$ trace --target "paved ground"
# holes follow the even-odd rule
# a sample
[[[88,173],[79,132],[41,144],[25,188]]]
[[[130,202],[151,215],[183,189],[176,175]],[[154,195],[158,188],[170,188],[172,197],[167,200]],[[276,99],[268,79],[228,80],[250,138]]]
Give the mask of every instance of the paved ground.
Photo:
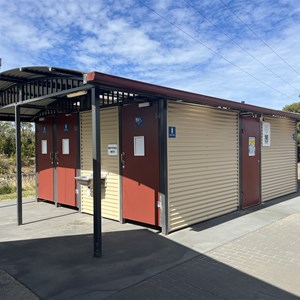
[[[35,300],[39,299],[39,298],[27,288],[6,272],[1,270],[0,271],[0,299],[22,299]]]
[[[90,299],[264,299],[300,299],[300,198],[298,194],[266,203],[262,209],[254,208],[235,213],[190,227],[165,237],[152,230],[130,224],[123,224],[103,219],[103,257],[99,259],[92,258],[92,217],[72,210],[43,203],[28,201],[24,204],[24,226],[16,226],[16,208],[13,201],[0,202],[0,271],[0,299]]]
[[[300,225],[300,213],[285,218],[275,223],[223,245],[203,255],[199,255],[181,264],[159,274],[135,286],[113,295],[108,299],[226,299],[300,299],[300,243],[299,239]]]

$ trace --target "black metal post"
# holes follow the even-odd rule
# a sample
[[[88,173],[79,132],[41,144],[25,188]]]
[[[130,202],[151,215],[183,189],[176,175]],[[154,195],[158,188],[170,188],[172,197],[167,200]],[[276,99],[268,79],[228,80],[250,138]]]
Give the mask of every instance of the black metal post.
[[[160,206],[161,212],[160,216],[161,216],[160,224],[164,235],[168,234],[169,229],[168,222],[168,190],[167,179],[168,174],[167,169],[168,171],[167,156],[167,99],[159,99],[159,137],[160,169]]]
[[[91,91],[92,113],[92,128],[93,150],[93,201],[94,211],[93,215],[94,225],[94,257],[101,257],[102,253],[102,235],[101,212],[101,158],[100,127],[100,104],[98,94],[96,88],[92,88]]]
[[[36,176],[35,178],[36,186],[35,191],[36,189],[36,202],[38,202],[38,172],[39,168],[38,161],[37,156],[38,158],[37,142],[38,142],[37,133],[37,125],[35,122],[35,172]]]
[[[20,106],[16,105],[15,106],[15,118],[16,138],[16,169],[17,189],[17,211],[18,225],[22,225],[22,180],[21,153],[21,132],[20,111]]]
[[[54,200],[55,206],[58,207],[58,182],[57,178],[58,166],[58,154],[57,143],[55,142],[53,144],[53,149],[50,149],[50,151],[53,151],[53,174]],[[53,141],[58,141],[57,140],[57,135],[58,137],[57,128],[57,118],[58,117],[54,116],[51,121],[51,125],[53,130],[52,133]]]

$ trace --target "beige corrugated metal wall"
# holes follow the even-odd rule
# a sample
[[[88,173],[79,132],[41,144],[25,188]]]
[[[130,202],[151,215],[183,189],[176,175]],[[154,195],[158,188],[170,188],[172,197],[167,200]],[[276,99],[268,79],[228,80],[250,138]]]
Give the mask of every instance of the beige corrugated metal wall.
[[[264,117],[264,121],[270,123],[271,131],[271,146],[262,146],[261,156],[262,164],[261,168],[262,170],[262,201],[266,201],[291,193],[296,192],[297,188],[297,162],[296,143],[292,136],[296,130],[296,122],[293,120],[282,118],[268,118]]]
[[[113,107],[115,108],[101,109],[100,114],[101,140],[101,167],[102,171],[107,171],[108,175],[106,181],[106,187],[102,186],[102,216],[108,218],[116,220],[120,220],[120,187],[119,164],[118,156],[108,156],[108,144],[117,144],[119,149],[118,122],[118,107]],[[90,111],[81,113],[80,121],[81,125],[81,130],[80,134],[81,138],[80,142],[81,148],[81,175],[87,175],[92,173],[93,166],[92,165],[92,116]],[[93,214],[93,200],[92,196],[87,196],[87,188],[82,185],[81,192],[81,208],[82,212]]]
[[[223,110],[172,102],[168,102],[168,126],[176,126],[176,138],[168,138],[168,188],[169,210],[169,232],[213,217],[237,210],[239,198],[239,164],[238,119],[237,113]]]

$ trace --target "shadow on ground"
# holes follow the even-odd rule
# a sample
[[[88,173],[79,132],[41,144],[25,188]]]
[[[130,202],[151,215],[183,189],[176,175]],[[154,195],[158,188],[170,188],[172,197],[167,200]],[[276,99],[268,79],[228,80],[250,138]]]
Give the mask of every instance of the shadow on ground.
[[[15,199],[15,203],[11,204],[11,200],[2,200],[0,203],[0,209],[3,208],[12,207],[17,206],[16,200]],[[24,202],[23,201],[22,205],[28,204],[36,202],[36,200],[31,200]],[[10,203],[8,204],[5,203]]]
[[[0,267],[18,280],[43,299],[102,299],[108,297],[112,299],[270,299],[297,299],[297,297],[257,279],[240,272],[232,268],[171,241],[148,230],[147,229],[103,233],[103,257],[99,259],[92,257],[93,235],[79,235],[0,243]]]
[[[28,222],[24,222],[23,225],[26,225],[36,223],[43,222],[54,219],[65,217],[71,215],[73,215],[79,213],[75,211],[75,212],[68,213],[56,216],[46,218],[44,217],[40,219]]]

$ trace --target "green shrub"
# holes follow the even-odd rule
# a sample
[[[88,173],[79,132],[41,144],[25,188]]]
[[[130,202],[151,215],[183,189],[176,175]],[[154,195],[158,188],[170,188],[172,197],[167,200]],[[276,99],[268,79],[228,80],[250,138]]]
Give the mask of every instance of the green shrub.
[[[1,187],[0,188],[0,195],[9,194],[16,192],[16,186],[12,184],[8,184],[6,185],[5,185]]]
[[[16,179],[14,178],[9,179],[7,178],[1,178],[0,176],[0,202],[1,200],[10,199],[15,199],[17,196],[16,192],[17,190],[16,183]],[[36,190],[36,182],[34,178],[31,178],[23,180],[22,185],[22,191],[23,197],[34,196],[35,196]]]

